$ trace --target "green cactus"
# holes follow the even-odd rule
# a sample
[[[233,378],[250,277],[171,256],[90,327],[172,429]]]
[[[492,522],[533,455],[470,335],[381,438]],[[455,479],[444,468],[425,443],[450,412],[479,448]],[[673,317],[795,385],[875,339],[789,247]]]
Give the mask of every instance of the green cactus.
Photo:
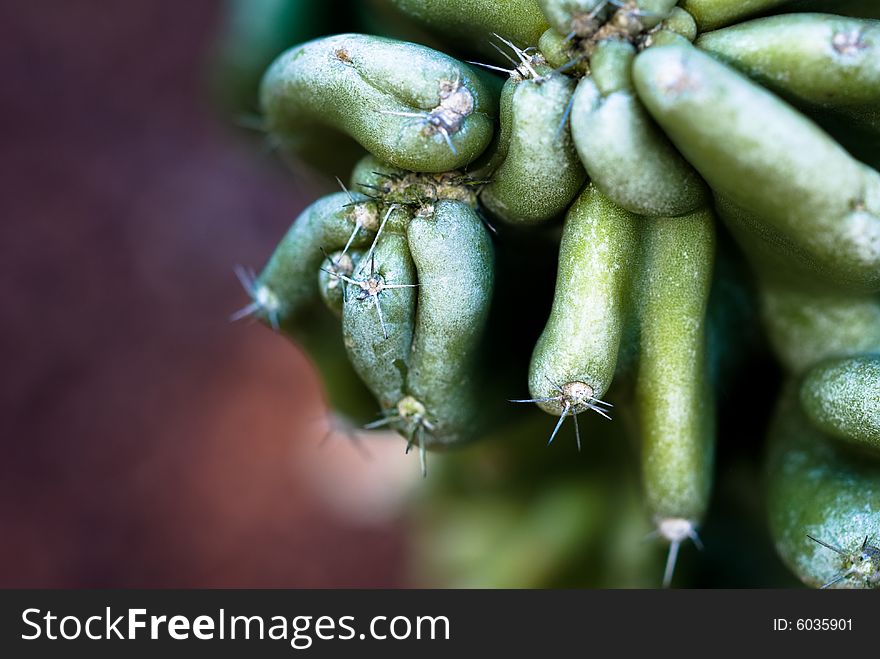
[[[365,0],[357,13],[373,33],[322,36],[292,47],[269,64],[260,87],[262,123],[283,154],[335,170],[351,189],[322,197],[300,215],[258,276],[241,272],[251,302],[244,309],[303,345],[316,357],[335,406],[361,424],[365,404],[373,411],[368,427],[395,431],[405,451],[417,447],[423,474],[429,453],[448,449],[419,496],[415,566],[433,583],[506,586],[659,584],[665,549],[664,584],[670,584],[681,544],[690,539],[717,560],[724,550],[712,541],[712,482],[739,472],[752,480],[760,457],[715,469],[717,436],[768,437],[763,494],[750,481],[727,489],[751,492],[782,562],[807,586],[880,587],[880,551],[872,535],[880,529],[880,149],[880,28],[875,3],[858,0],[513,0]],[[767,429],[758,415],[742,414],[763,385],[781,396],[775,420]],[[554,441],[569,417],[580,455]],[[650,532],[664,543],[632,550],[633,537]],[[772,363],[751,338],[761,335],[776,360]],[[789,583],[770,566],[768,584]],[[780,393],[771,389],[780,370],[787,384]],[[758,542],[740,547],[764,560]],[[734,412],[735,429],[717,423]],[[754,529],[754,519],[729,522]]]

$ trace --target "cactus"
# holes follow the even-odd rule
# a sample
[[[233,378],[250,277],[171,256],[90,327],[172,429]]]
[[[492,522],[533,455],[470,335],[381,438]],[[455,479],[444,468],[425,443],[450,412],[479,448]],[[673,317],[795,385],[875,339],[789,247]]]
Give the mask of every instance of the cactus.
[[[653,551],[623,549],[632,533],[658,536],[666,553],[662,584],[671,585],[682,542],[704,545],[700,532],[710,524],[717,437],[726,433],[715,417],[750,406],[755,381],[774,369],[749,337],[763,334],[785,379],[773,424],[737,413],[740,437],[767,437],[765,490],[755,495],[780,558],[805,585],[836,587],[880,587],[880,527],[880,60],[880,26],[871,2],[832,3],[821,0],[455,0],[365,0],[359,14],[378,35],[351,33],[321,36],[283,51],[265,71],[260,86],[261,122],[283,155],[328,168],[350,185],[313,203],[299,216],[259,274],[240,273],[251,301],[235,316],[253,315],[311,349],[320,367],[344,356],[350,371],[325,369],[329,398],[357,424],[365,402],[374,405],[367,429],[394,430],[407,453],[416,447],[423,476],[437,453],[437,474],[423,483],[417,564],[446,583],[490,585],[657,585],[663,559]],[[580,546],[602,555],[599,520],[604,520],[617,556],[579,567]],[[445,532],[487,552],[508,539],[494,564],[438,540]],[[547,538],[547,559],[524,571],[536,534]],[[568,418],[580,456],[558,446],[538,450],[564,433]],[[643,575],[610,583],[599,573],[620,574],[626,564]],[[639,463],[641,498],[622,464]],[[314,327],[337,327],[318,340]],[[491,464],[492,482],[478,482]]]

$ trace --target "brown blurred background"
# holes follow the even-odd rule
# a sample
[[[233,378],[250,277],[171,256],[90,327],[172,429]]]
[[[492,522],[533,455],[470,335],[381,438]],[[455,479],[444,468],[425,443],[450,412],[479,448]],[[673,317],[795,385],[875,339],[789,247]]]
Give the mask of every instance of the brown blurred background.
[[[363,517],[343,516],[314,483],[329,491],[370,461],[338,436],[321,448],[323,403],[316,379],[303,353],[259,325],[229,324],[227,315],[247,302],[233,274],[234,264],[261,265],[292,219],[319,191],[277,168],[273,158],[238,136],[214,114],[204,92],[204,69],[221,10],[219,2],[42,0],[0,3],[0,190],[4,368],[0,452],[0,587],[285,587],[405,585],[402,524],[392,509]],[[394,485],[384,475],[385,497],[392,500]]]

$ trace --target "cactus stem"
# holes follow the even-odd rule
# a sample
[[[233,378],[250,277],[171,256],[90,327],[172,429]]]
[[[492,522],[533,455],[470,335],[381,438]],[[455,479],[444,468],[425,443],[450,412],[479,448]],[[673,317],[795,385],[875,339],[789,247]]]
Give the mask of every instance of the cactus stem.
[[[365,264],[369,261],[371,264],[371,275],[374,267],[374,261],[373,257],[376,245],[392,212],[400,207],[396,204],[392,204],[388,209],[383,218],[374,237],[373,241],[360,266],[359,272],[363,272]]]
[[[419,287],[418,284],[387,284],[382,276],[375,272],[375,257],[371,255],[370,260],[371,266],[369,275],[363,279],[357,279],[349,277],[343,274],[322,268],[321,270],[334,278],[340,279],[361,289],[358,295],[359,300],[371,299],[375,306],[384,338],[388,338],[387,330],[384,321],[379,298],[383,290]]]
[[[336,252],[332,255],[328,253],[323,247],[320,247],[321,252],[329,263],[332,270],[335,274],[351,275],[354,269],[354,263],[351,257],[346,254],[344,250]],[[328,288],[336,288],[341,280],[335,276],[328,284]]]
[[[565,418],[570,414],[574,417],[576,438],[578,451],[582,450],[577,415],[589,409],[611,421],[611,416],[607,412],[607,408],[612,408],[613,404],[601,400],[593,396],[594,390],[590,386],[578,381],[570,382],[560,386],[551,381],[551,385],[559,391],[559,395],[527,399],[512,399],[508,402],[517,403],[534,403],[561,402],[563,406],[561,415],[547,444],[549,446],[553,441]]]
[[[440,101],[438,105],[429,112],[425,111],[415,112],[380,110],[380,114],[420,119],[430,131],[440,133],[452,153],[457,156],[458,152],[451,139],[451,134],[459,132],[465,119],[473,113],[475,104],[474,98],[470,91],[462,84],[457,75],[455,80],[441,82],[439,93]]]

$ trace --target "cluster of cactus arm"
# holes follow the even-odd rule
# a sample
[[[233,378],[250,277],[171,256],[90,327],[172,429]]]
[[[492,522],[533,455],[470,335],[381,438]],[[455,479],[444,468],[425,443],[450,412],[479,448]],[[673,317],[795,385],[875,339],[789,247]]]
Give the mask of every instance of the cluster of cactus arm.
[[[548,428],[550,443],[569,417],[580,448],[579,415],[622,416],[638,439],[644,500],[657,534],[670,544],[665,579],[669,583],[681,542],[695,541],[707,511],[713,475],[716,400],[724,355],[735,343],[737,314],[713,313],[718,230],[731,233],[757,281],[763,326],[788,379],[769,434],[767,503],[774,541],[782,558],[807,585],[869,588],[880,585],[880,554],[871,535],[880,530],[880,173],[880,22],[872,2],[787,2],[783,0],[451,0],[447,2],[387,0],[391,10],[474,60],[459,60],[428,46],[379,36],[344,34],[310,40],[281,54],[264,74],[259,92],[263,126],[283,153],[321,166],[340,144],[356,142],[365,152],[342,191],[318,199],[297,218],[261,273],[241,275],[252,300],[245,310],[307,345],[320,309],[341,328],[340,351],[378,405],[368,426],[395,430],[419,452],[424,473],[427,451],[472,443],[510,410],[508,400],[533,404],[556,418]],[[486,368],[484,356],[500,333],[519,331],[509,319],[499,323],[492,293],[503,282],[529,281],[532,257],[527,249],[504,260],[499,253],[558,233],[557,218],[563,218],[552,306],[525,373]]]

